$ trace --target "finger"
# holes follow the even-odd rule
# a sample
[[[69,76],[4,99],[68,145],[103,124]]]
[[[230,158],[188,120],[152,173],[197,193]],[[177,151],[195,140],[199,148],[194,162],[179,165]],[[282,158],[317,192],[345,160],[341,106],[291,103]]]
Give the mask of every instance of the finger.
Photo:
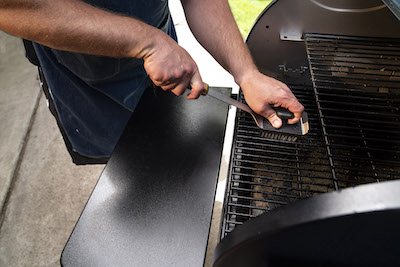
[[[288,107],[289,111],[290,111],[294,114],[294,118],[288,120],[289,125],[290,124],[293,124],[297,122],[301,119],[304,110],[304,106],[298,102],[296,99],[293,104]]]
[[[301,118],[303,114],[303,111],[299,112],[291,112],[294,114],[294,118],[288,120],[289,125],[290,124],[293,124],[299,121],[300,121]]]
[[[293,124],[299,121],[301,117],[300,118],[296,117],[295,117],[291,119],[288,119],[288,124]]]
[[[190,92],[187,96],[187,99],[196,99],[200,96],[204,89],[204,84],[201,77],[199,72],[197,70],[192,77],[190,84],[192,88]]]
[[[174,89],[177,85],[182,79],[183,78],[164,79],[160,80],[162,79],[156,80],[158,79],[153,79],[153,78],[149,76],[150,80],[152,81],[154,85],[161,88],[165,91],[168,91]]]
[[[299,122],[302,116],[302,113],[293,113],[295,117],[291,119],[288,119],[288,124],[293,124],[298,122],[298,120]]]
[[[267,118],[274,128],[280,128],[282,125],[282,121],[277,115],[275,111],[271,106],[267,105],[265,108],[265,110],[262,115],[266,118]]]
[[[274,112],[273,114],[266,118],[269,120],[273,127],[278,129],[279,128],[282,126],[282,120],[278,117],[276,113]]]
[[[175,82],[156,82],[152,81],[153,85],[153,86],[158,87],[165,91],[169,91],[173,89],[177,86],[177,83]]]
[[[188,88],[189,82],[183,82],[175,86],[175,88],[171,90],[171,92],[178,96],[180,96],[185,93],[186,89]]]
[[[157,81],[153,80],[151,80],[153,84],[157,87],[161,87],[162,86],[162,82]]]

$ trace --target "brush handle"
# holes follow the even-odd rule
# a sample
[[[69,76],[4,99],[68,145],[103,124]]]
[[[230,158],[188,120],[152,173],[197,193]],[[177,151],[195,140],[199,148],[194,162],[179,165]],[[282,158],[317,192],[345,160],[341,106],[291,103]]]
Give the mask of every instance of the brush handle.
[[[295,117],[293,113],[286,109],[281,107],[274,107],[274,109],[277,114],[277,116],[281,118],[281,119],[287,121],[285,120],[291,119]],[[204,83],[204,88],[202,91],[201,95],[207,95],[209,91],[209,85],[206,83]],[[191,90],[191,86],[189,84],[188,89]]]
[[[280,107],[275,107],[273,108],[277,114],[277,116],[281,118],[281,119],[286,121],[286,120],[294,118],[294,114],[288,110],[284,108]]]

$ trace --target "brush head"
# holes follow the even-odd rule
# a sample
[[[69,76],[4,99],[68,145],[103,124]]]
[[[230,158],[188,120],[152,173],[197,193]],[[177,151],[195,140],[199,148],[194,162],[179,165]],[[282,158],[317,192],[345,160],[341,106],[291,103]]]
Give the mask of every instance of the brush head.
[[[269,139],[273,139],[281,141],[286,141],[293,142],[297,141],[298,136],[294,135],[284,134],[276,132],[263,131],[262,133],[261,131],[261,137]]]
[[[262,137],[267,138],[285,141],[296,141],[298,136],[301,136],[307,134],[309,130],[308,115],[305,111],[302,117],[297,123],[292,124],[288,124],[286,119],[282,119],[282,126],[278,129],[274,128],[267,119],[263,119],[263,121],[259,123],[259,127],[264,130],[261,135]]]

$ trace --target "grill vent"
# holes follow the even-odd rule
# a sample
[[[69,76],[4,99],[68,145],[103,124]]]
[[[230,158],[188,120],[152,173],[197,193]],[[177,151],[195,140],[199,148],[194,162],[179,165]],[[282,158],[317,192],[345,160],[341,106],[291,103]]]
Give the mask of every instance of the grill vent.
[[[311,131],[307,135],[294,142],[270,140],[261,137],[262,131],[256,127],[246,112],[238,111],[227,193],[225,198],[224,217],[221,233],[223,237],[245,221],[287,203],[318,194],[366,183],[400,179],[400,40],[393,40],[310,34],[305,36],[313,88],[296,85],[289,86],[308,111]],[[240,95],[241,101],[245,99]]]

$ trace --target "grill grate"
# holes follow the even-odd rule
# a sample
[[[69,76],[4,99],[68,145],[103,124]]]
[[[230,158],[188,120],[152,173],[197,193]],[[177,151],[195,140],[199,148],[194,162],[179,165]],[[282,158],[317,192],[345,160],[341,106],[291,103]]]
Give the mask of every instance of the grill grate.
[[[256,127],[247,113],[239,111],[237,116],[228,187],[225,199],[224,218],[222,225],[221,238],[247,220],[293,201],[319,194],[361,184],[396,179],[400,179],[400,40],[390,40],[311,34],[306,34],[306,42],[313,87],[294,85],[290,86],[293,92],[303,104],[308,112],[311,131],[305,136],[300,138],[295,142],[271,140],[261,137],[261,130]],[[244,101],[243,94],[239,98]]]

